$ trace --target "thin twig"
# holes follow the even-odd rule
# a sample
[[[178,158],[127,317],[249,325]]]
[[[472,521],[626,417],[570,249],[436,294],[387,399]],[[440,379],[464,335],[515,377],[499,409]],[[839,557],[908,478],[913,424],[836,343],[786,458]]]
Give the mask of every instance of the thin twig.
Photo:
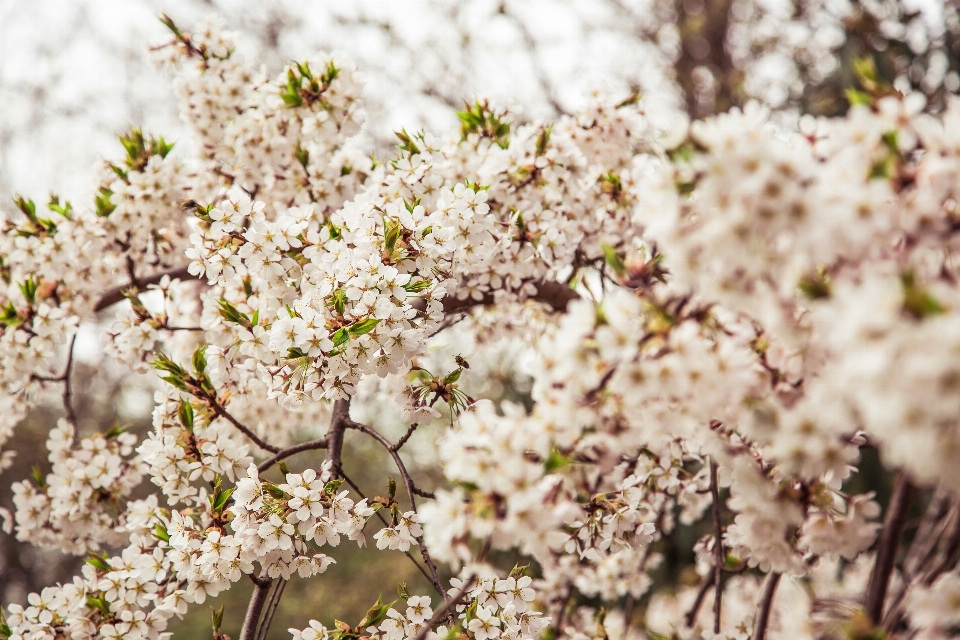
[[[398,453],[384,436],[371,427],[348,419],[347,426],[362,432],[378,441],[389,453],[395,462],[404,484],[412,512],[417,513],[415,497],[416,493],[411,477]],[[443,590],[436,567],[430,555],[422,536],[415,537],[423,559],[430,571],[435,586],[442,594]]]
[[[426,569],[420,565],[409,551],[403,552],[421,573],[427,581],[436,586]],[[346,474],[341,471],[341,476],[347,483],[362,499],[366,500],[367,498],[363,492],[359,488]],[[379,510],[375,514],[385,527],[389,527],[390,525],[383,516]],[[443,596],[444,592],[440,589],[440,595]]]
[[[420,423],[412,423],[408,428],[406,432],[402,438],[395,444],[391,448],[392,451],[399,451],[406,443],[413,434],[418,427]]]
[[[562,635],[563,629],[562,629],[567,608],[572,597],[573,593],[573,585],[568,585],[566,594],[561,602],[561,605],[556,618],[553,624],[554,636],[558,637]]]
[[[710,486],[712,497],[712,512],[715,539],[714,550],[714,585],[715,589],[714,612],[714,633],[719,634],[721,626],[721,613],[723,588],[722,583],[722,573],[725,560],[722,538],[722,527],[720,517],[720,507],[719,490],[717,476],[718,466],[715,459],[711,457],[710,462]]]
[[[64,386],[62,396],[62,400],[68,421],[75,427],[77,426],[77,419],[75,411],[72,405],[72,395],[71,376],[73,364],[74,352],[74,348],[78,333],[74,333],[68,348],[68,356],[67,361],[63,375],[63,380]]]
[[[280,599],[288,581],[281,578],[276,584],[259,626],[257,640],[265,640],[275,613],[279,605]]]
[[[136,283],[129,283],[109,290],[101,296],[94,308],[95,313],[101,311],[125,299],[124,292],[128,291],[132,286],[140,290],[150,285],[159,283],[164,276],[168,276],[172,279],[196,279],[197,277],[189,273],[187,266],[183,266],[156,273],[148,277],[142,278],[138,278]]]
[[[752,640],[764,640],[775,594],[781,574],[773,572],[769,575],[758,608],[758,612],[753,636]]]
[[[202,398],[206,400],[208,404],[217,416],[222,417],[226,419],[251,440],[260,448],[275,454],[280,452],[281,448],[267,443],[260,438],[251,430],[240,422],[226,410],[213,394],[205,393]]]
[[[332,414],[330,426],[326,437],[328,444],[328,451],[327,458],[331,463],[331,469],[335,477],[339,477],[342,472],[342,450],[344,433],[350,422],[349,414],[350,402],[350,398],[346,399],[339,399],[335,402]]]
[[[324,449],[327,447],[327,437],[313,440],[288,447],[277,452],[277,453],[258,465],[258,470],[261,474],[277,462],[298,453],[309,450]]]
[[[881,532],[874,566],[872,570],[865,599],[865,610],[873,624],[879,624],[882,620],[885,600],[890,578],[893,572],[902,530],[908,514],[913,487],[906,473],[901,471],[896,481],[888,506]]]
[[[686,626],[691,627],[693,626],[701,606],[709,589],[713,585],[716,578],[716,571],[711,571],[704,577],[698,590],[696,598],[691,608],[687,613],[685,617]]]
[[[239,640],[254,640],[258,628],[258,624],[264,604],[265,604],[271,581],[265,581],[261,580],[255,582],[254,590],[251,596],[241,630]]]
[[[451,597],[446,600],[443,604],[424,625],[411,640],[424,640],[433,627],[442,619],[457,605],[472,585],[475,576],[471,575],[465,580],[463,585],[460,590]]]

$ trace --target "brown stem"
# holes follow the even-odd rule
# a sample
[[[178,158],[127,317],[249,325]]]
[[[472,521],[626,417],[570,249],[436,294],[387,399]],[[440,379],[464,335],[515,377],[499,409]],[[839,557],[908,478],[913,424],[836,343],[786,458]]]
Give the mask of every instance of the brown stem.
[[[273,619],[275,613],[277,609],[283,592],[287,583],[286,579],[280,579],[276,584],[259,626],[256,640],[265,640]]]
[[[68,356],[63,378],[64,386],[62,396],[62,400],[68,421],[76,428],[77,426],[77,419],[76,414],[72,405],[72,396],[71,377],[74,353],[74,348],[77,337],[75,332],[68,347]]]
[[[160,272],[144,278],[138,278],[135,284],[132,282],[109,290],[101,296],[94,308],[95,313],[101,311],[125,299],[124,292],[134,287],[141,291],[150,285],[159,283],[164,276],[168,276],[172,279],[178,279],[182,280],[191,279],[196,279],[196,277],[188,272],[188,266],[174,268]]]
[[[768,577],[759,605],[756,623],[752,640],[764,640],[775,594],[781,575],[778,573],[771,573]]]
[[[567,592],[562,601],[556,618],[553,625],[553,628],[555,632],[554,637],[559,637],[563,632],[563,626],[566,610],[573,595],[573,585],[568,585]]]
[[[241,630],[239,640],[254,640],[258,628],[258,624],[263,607],[266,601],[271,581],[261,580],[255,580],[254,585],[254,590],[251,596]]]
[[[403,447],[419,426],[419,423],[412,423],[408,428],[406,432],[402,438],[395,444],[391,448],[392,451],[399,451]]]
[[[714,633],[719,633],[721,626],[721,612],[723,588],[722,583],[722,573],[725,562],[725,556],[722,539],[722,528],[720,516],[720,507],[719,490],[717,476],[718,466],[714,458],[710,459],[710,488],[712,496],[712,512],[715,539],[714,550],[714,585],[715,589],[714,612]]]
[[[470,575],[465,581],[460,590],[451,597],[447,599],[411,640],[424,640],[434,626],[452,610],[460,601],[472,585],[475,575]]]
[[[328,445],[328,459],[331,463],[331,469],[335,478],[342,476],[342,453],[344,433],[350,422],[349,414],[350,402],[350,398],[346,399],[339,399],[335,402],[332,414],[330,426],[326,437]]]
[[[716,578],[716,572],[712,571],[705,576],[700,586],[695,600],[691,608],[685,616],[685,622],[687,627],[693,626],[701,606],[709,589],[713,585]]]
[[[101,296],[94,308],[95,313],[101,311],[125,299],[124,292],[133,287],[142,290],[148,286],[159,282],[164,276],[168,276],[172,279],[190,280],[199,278],[189,273],[187,265],[159,272],[147,277],[138,278],[136,283],[129,283],[109,290]],[[577,293],[563,282],[545,281],[536,282],[537,293],[530,298],[545,303],[557,312],[564,312],[568,304],[579,297]],[[469,298],[461,300],[449,295],[443,299],[444,313],[451,313],[465,311],[476,306],[486,306],[494,304],[493,294],[487,294],[480,301]]]
[[[213,394],[204,394],[203,397],[217,416],[222,417],[227,420],[232,424],[258,446],[262,449],[270,452],[276,454],[280,452],[281,448],[271,445],[260,438],[251,430],[241,423],[226,410]]]
[[[354,422],[347,417],[346,423],[349,427],[360,431],[373,438],[385,448],[394,460],[403,481],[408,497],[412,511],[417,512],[415,497],[416,491],[411,477],[397,451],[385,437],[374,429],[363,424]],[[431,574],[435,587],[443,594],[443,588],[436,567],[421,535],[415,538],[420,549],[421,555]]]
[[[865,610],[873,624],[879,624],[883,617],[883,610],[889,582],[895,566],[900,537],[908,514],[913,487],[905,472],[901,471],[896,481],[883,523],[877,550],[875,563],[872,570],[865,599]]]
[[[405,554],[424,577],[429,582],[433,583],[432,577],[427,572],[416,560],[410,552],[406,550]],[[345,474],[341,470],[341,476],[346,482],[362,499],[367,500],[366,496],[354,482]],[[390,525],[379,510],[375,514],[385,527],[389,527]],[[445,592],[440,587],[439,592],[441,596],[445,596]],[[437,588],[436,583],[433,587]]]
[[[309,450],[323,449],[327,448],[327,437],[298,444],[281,450],[274,455],[267,459],[258,466],[258,471],[262,473],[268,469],[277,462],[298,453]]]

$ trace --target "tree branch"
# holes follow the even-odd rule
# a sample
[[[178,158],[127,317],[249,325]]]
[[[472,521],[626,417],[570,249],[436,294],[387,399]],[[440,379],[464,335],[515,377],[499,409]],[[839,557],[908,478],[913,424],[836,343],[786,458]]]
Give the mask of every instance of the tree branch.
[[[335,402],[331,419],[331,423],[326,438],[328,445],[328,454],[327,458],[331,463],[331,469],[335,477],[342,475],[342,453],[344,432],[351,422],[349,416],[350,398],[346,399],[339,399]]]
[[[865,599],[865,610],[873,624],[879,624],[883,617],[883,609],[890,578],[894,569],[900,538],[909,508],[913,487],[905,471],[901,470],[888,505],[881,532],[874,566],[872,570]]]
[[[124,292],[129,290],[132,287],[136,287],[139,291],[143,291],[147,286],[159,283],[164,276],[168,276],[172,279],[179,279],[183,280],[192,279],[197,279],[197,277],[189,273],[187,266],[183,266],[156,273],[148,277],[142,278],[138,278],[136,283],[129,283],[109,290],[101,296],[94,308],[95,313],[101,311],[125,299]]]
[[[692,606],[685,616],[685,622],[687,627],[692,627],[695,621],[701,606],[710,587],[713,585],[716,578],[716,572],[712,571],[704,577],[698,590],[698,593]]]
[[[265,604],[271,581],[258,580],[254,579],[254,590],[251,596],[241,630],[239,640],[255,640],[258,624],[264,604]]]
[[[720,511],[719,490],[717,476],[718,466],[715,459],[711,457],[710,462],[710,488],[712,496],[712,514],[714,526],[715,543],[714,548],[714,585],[715,589],[714,612],[714,633],[719,634],[721,625],[721,612],[723,588],[722,583],[722,573],[725,562],[725,556],[722,539],[722,527],[720,517]]]
[[[347,419],[347,426],[360,431],[372,437],[386,449],[394,460],[403,481],[408,497],[412,511],[417,512],[415,497],[417,493],[411,477],[398,453],[391,443],[381,434],[372,428],[360,423]],[[431,573],[432,580],[439,591],[444,594],[443,586],[439,579],[438,573],[421,534],[421,536],[415,537],[421,552],[423,559]]]
[[[258,446],[262,449],[270,452],[276,454],[280,452],[281,448],[268,444],[260,438],[251,430],[240,422],[228,412],[212,394],[205,393],[200,397],[205,400],[217,416],[222,417],[227,420]]]
[[[258,628],[256,640],[265,640],[281,597],[287,583],[287,580],[281,578],[275,585],[271,597]]]
[[[274,455],[267,459],[258,466],[258,470],[261,474],[277,462],[291,456],[304,451],[327,448],[328,444],[327,437],[318,439],[294,445],[279,451]]]
[[[424,640],[427,635],[438,622],[446,616],[449,611],[460,601],[472,585],[475,575],[471,575],[465,579],[464,583],[460,590],[451,597],[447,599],[443,604],[425,624],[411,640]]]
[[[758,608],[758,612],[752,640],[764,640],[775,594],[781,575],[778,573],[771,573],[768,577]]]

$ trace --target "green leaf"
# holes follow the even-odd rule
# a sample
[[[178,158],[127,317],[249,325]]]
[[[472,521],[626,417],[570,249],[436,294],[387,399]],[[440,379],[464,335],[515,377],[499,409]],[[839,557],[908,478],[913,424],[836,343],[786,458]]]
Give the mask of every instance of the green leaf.
[[[458,368],[445,376],[443,380],[444,385],[456,383],[459,379],[462,373],[462,369]]]
[[[27,301],[32,304],[35,300],[36,293],[38,289],[38,284],[31,275],[25,282],[18,284],[19,288]]]
[[[170,536],[166,528],[163,524],[158,522],[154,527],[154,536],[158,539],[163,541],[169,543],[170,539]]]
[[[916,281],[915,273],[909,270],[900,275],[903,292],[903,302],[904,310],[918,320],[944,313],[948,309],[941,303],[927,290],[921,287]]]
[[[551,473],[568,465],[573,459],[564,456],[554,447],[543,463],[544,469],[546,473]]]
[[[401,144],[397,146],[402,150],[412,154],[420,153],[420,150],[414,141],[414,138],[409,135],[405,129],[394,133],[401,142]]]
[[[198,375],[204,373],[207,363],[205,356],[207,345],[204,344],[197,347],[192,356],[192,363],[195,371]]]
[[[221,630],[224,612],[224,606],[222,605],[218,610],[214,610],[211,606],[212,618],[212,626],[214,634],[219,635]]]
[[[181,423],[186,429],[188,432],[192,433],[194,428],[194,412],[191,404],[185,400],[181,400],[178,409],[178,417]]]
[[[352,325],[348,329],[350,336],[357,337],[371,332],[380,322],[380,320],[375,318],[368,318],[357,322]]]
[[[240,311],[231,303],[225,299],[221,298],[217,301],[220,308],[218,313],[226,320],[232,323],[239,324],[247,329],[251,329],[253,324],[248,316],[244,313]]]
[[[97,609],[105,616],[112,616],[111,612],[102,595],[96,597],[92,595],[88,595],[86,599],[86,603],[88,607]]]
[[[309,152],[305,149],[303,149],[298,141],[295,148],[294,152],[295,156],[298,161],[303,167],[306,171],[308,165],[309,159]]]
[[[605,244],[601,245],[607,265],[610,266],[617,275],[621,275],[625,273],[626,269],[624,261],[615,249],[609,245]]]
[[[109,188],[101,187],[97,194],[95,196],[95,203],[96,215],[99,217],[104,217],[108,216],[116,209],[116,205],[113,204],[111,200],[113,193]]]
[[[407,589],[405,582],[397,582],[397,592],[400,598],[406,600],[410,598],[410,595]]]
[[[108,557],[106,553],[99,555],[91,551],[90,551],[87,558],[85,559],[85,563],[93,566],[99,570],[105,572],[111,571],[112,569],[108,562]]]
[[[65,218],[72,219],[72,215],[73,207],[69,201],[65,201],[63,205],[60,204],[59,197],[52,193],[48,205],[48,209],[59,214]]]
[[[222,512],[225,506],[234,492],[235,488],[231,488],[219,493],[214,500],[213,508],[214,512],[218,513]]]
[[[349,331],[345,328],[341,328],[336,331],[332,335],[331,339],[335,347],[339,347],[343,345],[349,341],[350,336]]]

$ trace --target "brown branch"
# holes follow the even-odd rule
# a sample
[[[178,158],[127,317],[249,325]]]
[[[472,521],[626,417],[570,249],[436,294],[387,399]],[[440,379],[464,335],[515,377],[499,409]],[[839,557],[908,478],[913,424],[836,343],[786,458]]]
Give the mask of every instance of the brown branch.
[[[222,417],[227,420],[258,446],[262,449],[275,454],[280,452],[281,448],[268,444],[260,438],[251,430],[240,422],[228,412],[212,394],[205,393],[199,397],[205,400],[217,416]]]
[[[403,481],[412,512],[417,513],[415,497],[417,493],[411,477],[398,453],[393,446],[383,435],[366,425],[352,421],[347,418],[347,426],[360,431],[373,438],[385,448],[394,460]],[[442,593],[444,592],[435,564],[432,559],[421,534],[415,538],[420,549],[421,555],[429,570],[435,587]]]
[[[172,279],[197,279],[197,277],[188,272],[188,267],[184,266],[170,269],[165,271],[159,272],[144,278],[138,278],[136,283],[129,283],[109,290],[101,296],[94,308],[95,313],[101,311],[125,299],[124,292],[134,287],[142,292],[147,286],[159,283],[164,276],[168,276]]]
[[[75,411],[72,405],[72,395],[71,376],[73,364],[74,352],[74,348],[78,333],[74,333],[68,348],[68,357],[64,372],[62,377],[64,385],[62,396],[62,400],[68,421],[76,428],[77,426],[77,419]]]
[[[281,578],[276,584],[261,621],[258,627],[258,631],[256,636],[256,640],[265,640],[277,608],[278,608],[281,596],[287,584],[287,580]]]
[[[905,471],[901,471],[896,482],[888,505],[881,532],[874,566],[872,570],[865,598],[865,610],[873,624],[878,624],[882,621],[885,599],[890,579],[893,572],[902,530],[908,514],[913,487]]]
[[[476,575],[471,575],[463,581],[464,583],[460,590],[451,597],[446,600],[443,604],[424,625],[411,640],[424,640],[434,626],[450,612],[460,601],[472,585]]]
[[[716,578],[716,572],[711,570],[704,578],[698,590],[696,598],[691,608],[685,616],[686,627],[692,627],[695,621],[701,606],[710,587],[713,585]]]
[[[328,453],[327,458],[331,463],[331,469],[335,478],[342,475],[342,453],[344,432],[351,422],[349,417],[350,399],[339,399],[335,402],[332,414],[330,426],[326,437],[328,445]]]
[[[722,573],[725,560],[722,538],[722,527],[720,517],[720,509],[719,490],[717,476],[718,466],[715,459],[711,457],[710,464],[710,486],[712,497],[712,514],[714,526],[715,543],[714,548],[714,585],[715,589],[714,612],[714,633],[719,634],[721,625],[721,612],[723,588],[722,583]]]
[[[156,273],[147,277],[138,279],[136,285],[130,283],[109,290],[101,296],[94,308],[96,313],[126,299],[123,293],[133,286],[143,291],[147,286],[158,283],[165,276],[175,279],[185,280],[198,279],[198,276],[188,273],[188,266],[183,266]],[[580,297],[576,292],[564,283],[546,280],[535,283],[538,292],[529,298],[546,304],[558,312],[564,312],[570,302]],[[444,313],[462,312],[477,306],[488,306],[494,304],[493,294],[487,294],[480,301],[469,298],[461,300],[449,295],[443,299]],[[425,302],[420,304],[425,307]]]
[[[413,434],[419,426],[419,423],[412,423],[408,428],[405,434],[401,438],[398,442],[391,447],[392,451],[399,451],[403,447]]]
[[[410,552],[406,551],[404,553],[411,561],[428,582],[434,583],[431,577],[427,572],[416,560]],[[365,495],[353,481],[345,474],[341,472],[341,475],[347,483],[362,499],[366,500],[368,498]],[[390,525],[379,510],[374,513],[380,520],[385,527],[389,527]],[[441,588],[439,592],[442,597],[445,593]]]
[[[301,452],[309,450],[323,449],[327,448],[327,437],[322,438],[290,446],[277,452],[277,453],[258,465],[258,471],[262,473],[267,470],[275,463],[286,458]]]
[[[251,596],[241,630],[239,640],[255,640],[258,624],[264,604],[265,604],[271,581],[267,580],[255,580],[254,590]]]
[[[758,608],[758,612],[752,640],[764,640],[775,594],[781,575],[778,573],[771,573],[768,577]]]

